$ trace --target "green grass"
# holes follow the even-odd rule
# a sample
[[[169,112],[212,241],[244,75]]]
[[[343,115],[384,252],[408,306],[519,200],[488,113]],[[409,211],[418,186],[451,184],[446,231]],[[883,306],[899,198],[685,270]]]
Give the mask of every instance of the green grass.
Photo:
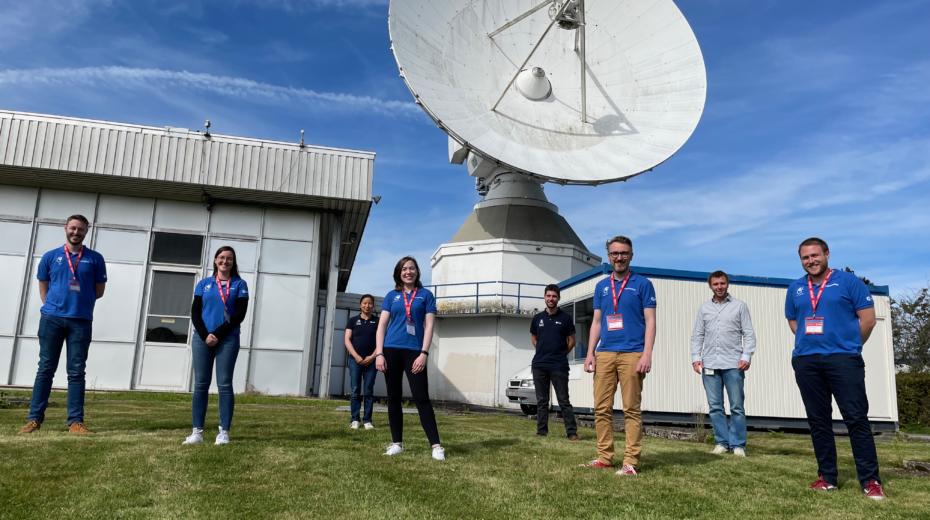
[[[87,423],[97,434],[83,437],[69,435],[64,425],[64,395],[56,392],[43,429],[32,435],[17,434],[27,412],[21,408],[0,409],[0,518],[380,518],[728,518],[742,520],[758,518],[908,518],[928,518],[930,510],[930,479],[901,470],[902,459],[928,459],[928,444],[895,440],[877,443],[889,499],[879,504],[863,498],[858,487],[847,439],[838,438],[842,489],[829,495],[805,489],[817,472],[808,437],[762,433],[750,436],[748,459],[708,455],[709,445],[646,437],[640,477],[616,477],[612,471],[582,469],[578,465],[594,457],[594,430],[582,428],[582,443],[568,443],[560,434],[562,424],[552,424],[549,438],[536,438],[532,421],[509,414],[439,413],[438,422],[448,458],[443,464],[431,460],[427,443],[415,415],[406,416],[406,453],[390,459],[381,455],[390,438],[385,414],[375,413],[376,431],[348,431],[348,413],[334,410],[345,402],[238,395],[231,445],[180,446],[189,429],[190,411],[188,394],[106,393],[87,395]],[[208,425],[216,425],[215,396],[211,396]],[[622,451],[622,434],[616,436]]]

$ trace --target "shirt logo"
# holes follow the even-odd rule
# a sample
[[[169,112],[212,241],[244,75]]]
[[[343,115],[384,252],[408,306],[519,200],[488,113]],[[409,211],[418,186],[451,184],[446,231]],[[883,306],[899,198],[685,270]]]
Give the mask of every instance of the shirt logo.
[[[650,297],[650,301],[654,302],[656,301],[656,297],[652,296],[654,297]]]
[[[562,325],[562,323],[558,321],[553,322],[557,325]]]
[[[212,288],[212,284],[209,283],[205,285],[205,289],[209,290],[210,289]]]
[[[357,321],[356,325],[362,325],[362,320],[360,319],[358,320]]]
[[[799,287],[796,292],[796,295],[799,296],[803,294],[803,287]]]
[[[544,326],[544,320],[542,319],[540,319],[539,325],[540,327]]]
[[[394,301],[398,301],[400,299],[400,295],[399,294],[395,295],[394,300]]]
[[[606,285],[603,289],[602,293],[606,296],[607,295],[609,291],[609,287],[607,286]]]
[[[840,286],[839,285],[838,283],[831,283],[833,284],[829,284],[824,287],[825,288],[836,286]]]
[[[872,297],[871,296],[867,296],[866,298],[866,302],[867,301],[871,302],[872,301]]]
[[[63,258],[62,256],[58,256],[56,259],[56,263],[61,264],[63,260]]]

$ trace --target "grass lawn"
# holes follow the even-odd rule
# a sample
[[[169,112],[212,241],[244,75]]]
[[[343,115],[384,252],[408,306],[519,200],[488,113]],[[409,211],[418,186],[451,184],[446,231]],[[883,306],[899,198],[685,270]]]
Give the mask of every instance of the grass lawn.
[[[335,410],[346,402],[238,395],[231,444],[219,448],[210,442],[197,446],[180,446],[189,429],[190,397],[184,394],[102,393],[87,394],[87,423],[96,434],[80,437],[66,433],[64,394],[55,392],[44,427],[33,435],[17,434],[27,415],[24,408],[0,408],[0,517],[5,518],[395,518],[723,518],[745,520],[760,518],[903,518],[930,518],[930,479],[901,470],[902,459],[930,459],[930,444],[895,440],[877,443],[888,499],[878,504],[863,497],[857,483],[847,438],[838,438],[841,479],[839,491],[821,494],[805,489],[816,476],[815,462],[807,436],[759,433],[750,436],[747,460],[710,455],[708,445],[646,437],[640,477],[620,477],[611,472],[577,467],[594,456],[594,431],[583,427],[581,443],[570,443],[561,436],[562,424],[552,424],[549,438],[536,438],[532,421],[508,414],[438,413],[438,421],[448,460],[442,463],[431,460],[428,446],[415,415],[406,415],[406,453],[390,459],[381,455],[390,438],[385,414],[375,413],[375,431],[350,431],[348,413]],[[207,437],[211,442],[216,425],[216,396],[211,396]]]

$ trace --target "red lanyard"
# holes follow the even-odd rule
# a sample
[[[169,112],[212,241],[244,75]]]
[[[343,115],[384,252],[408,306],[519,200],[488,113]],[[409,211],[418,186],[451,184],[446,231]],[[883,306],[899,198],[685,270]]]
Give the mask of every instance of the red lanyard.
[[[631,272],[628,272],[625,276],[620,287],[619,292],[616,291],[614,273],[611,273],[610,282],[611,292],[613,301],[614,311],[615,315],[618,311],[618,306],[619,300],[629,280]]]
[[[809,294],[812,310],[812,316],[816,316],[816,310],[820,300],[826,288],[826,286],[832,274],[833,270],[831,269],[822,283],[816,297],[813,290],[813,286],[812,281],[810,276],[808,276],[807,284],[808,283]]]
[[[215,279],[219,294],[225,308],[228,300],[231,288],[231,279],[227,281],[226,290],[225,295],[220,281],[217,276]]]
[[[404,304],[407,322],[413,323],[411,308],[418,289],[416,288],[412,291],[409,303],[406,295],[402,288],[401,292],[404,300]]]
[[[64,251],[73,279],[77,281],[77,275],[75,266],[72,262],[69,250],[67,244],[64,247]],[[78,253],[77,262],[78,266],[79,266],[83,253],[83,245]]]

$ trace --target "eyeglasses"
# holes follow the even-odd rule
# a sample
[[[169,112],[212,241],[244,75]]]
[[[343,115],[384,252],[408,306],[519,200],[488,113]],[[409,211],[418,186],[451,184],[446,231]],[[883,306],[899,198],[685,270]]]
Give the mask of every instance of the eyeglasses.
[[[607,253],[610,258],[616,258],[621,257],[628,258],[632,256],[632,251],[612,251]]]

